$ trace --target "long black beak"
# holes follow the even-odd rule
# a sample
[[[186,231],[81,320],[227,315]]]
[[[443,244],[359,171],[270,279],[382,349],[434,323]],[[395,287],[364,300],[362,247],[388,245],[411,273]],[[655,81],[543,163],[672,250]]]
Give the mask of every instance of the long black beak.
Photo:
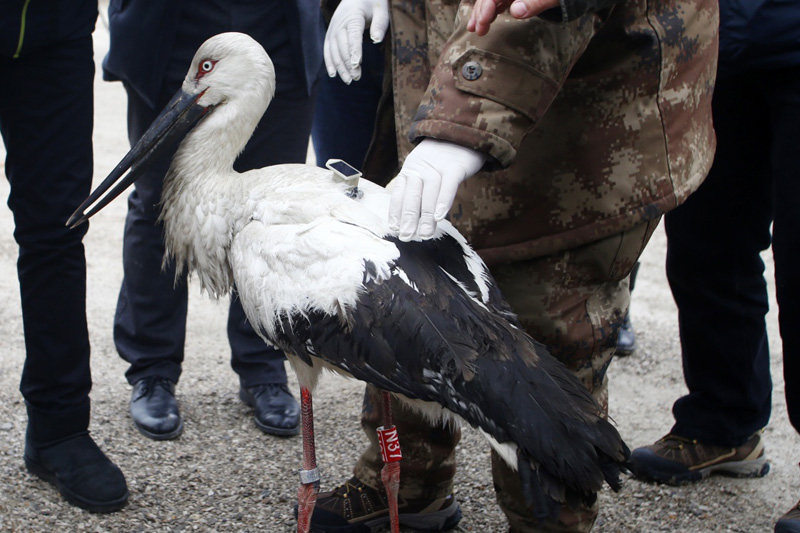
[[[167,156],[172,157],[183,139],[196,124],[213,109],[213,106],[204,107],[197,103],[204,93],[193,95],[179,90],[136,144],[124,157],[101,184],[95,189],[70,217],[66,223],[71,229],[85,222],[128,188],[154,160]],[[116,185],[103,197],[103,194],[116,183]],[[92,206],[90,210],[84,213],[89,206]]]

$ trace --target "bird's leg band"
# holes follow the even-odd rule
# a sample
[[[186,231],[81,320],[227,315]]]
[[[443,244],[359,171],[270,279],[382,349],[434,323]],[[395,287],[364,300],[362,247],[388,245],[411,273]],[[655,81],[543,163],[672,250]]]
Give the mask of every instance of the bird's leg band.
[[[311,392],[307,388],[301,387],[301,417],[303,440],[303,468],[300,472],[301,484],[298,493],[298,533],[307,533],[310,529],[310,522],[319,489],[319,471],[317,467],[314,439],[313,413]]]
[[[301,484],[307,485],[305,484],[318,483],[321,478],[318,467],[310,470],[300,469],[299,473]]]
[[[382,458],[384,463],[394,463],[400,461],[402,458],[402,454],[399,441],[397,429],[394,425],[387,427],[382,426],[377,428],[378,438]]]
[[[399,489],[400,467],[399,462],[402,458],[397,429],[392,423],[391,396],[387,391],[383,391],[382,399],[383,407],[383,426],[377,428],[378,438],[382,458],[385,464],[381,471],[381,479],[386,491],[389,509],[391,529],[392,533],[399,533],[399,516],[397,504],[397,500]]]

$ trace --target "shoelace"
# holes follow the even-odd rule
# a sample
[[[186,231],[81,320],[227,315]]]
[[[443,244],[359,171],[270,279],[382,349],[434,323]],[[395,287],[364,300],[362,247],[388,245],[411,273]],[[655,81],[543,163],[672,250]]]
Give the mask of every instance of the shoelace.
[[[658,443],[661,443],[667,447],[673,449],[682,449],[685,444],[697,444],[697,439],[689,439],[677,435],[669,434],[660,439]]]
[[[153,391],[154,391],[156,386],[160,386],[169,392],[170,388],[171,382],[168,378],[154,377],[150,377],[148,378],[144,378],[144,383],[142,387],[141,392],[137,399],[147,396]]]
[[[261,385],[250,389],[252,395],[255,399],[265,393],[269,393],[271,396],[276,394],[276,390],[281,392],[290,393],[287,385],[279,383],[271,383],[269,384]]]
[[[343,497],[348,497],[351,491],[356,491],[361,492],[363,487],[365,487],[364,483],[359,482],[356,484],[352,484],[350,479],[344,483],[335,487],[334,492],[338,492],[340,489],[344,489]]]

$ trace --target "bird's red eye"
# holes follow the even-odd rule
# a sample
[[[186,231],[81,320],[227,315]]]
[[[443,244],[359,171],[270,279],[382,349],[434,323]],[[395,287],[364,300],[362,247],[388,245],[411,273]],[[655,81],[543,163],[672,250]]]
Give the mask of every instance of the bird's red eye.
[[[206,74],[212,71],[216,63],[216,61],[209,59],[205,59],[199,64],[196,79],[200,79]]]

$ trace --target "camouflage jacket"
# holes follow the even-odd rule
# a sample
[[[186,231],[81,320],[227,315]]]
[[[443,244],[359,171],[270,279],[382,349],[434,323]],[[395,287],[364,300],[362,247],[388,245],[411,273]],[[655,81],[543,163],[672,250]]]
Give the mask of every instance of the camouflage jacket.
[[[489,153],[493,159],[484,171],[462,183],[450,217],[490,265],[533,258],[603,238],[657,217],[681,203],[701,183],[711,164],[715,145],[710,106],[717,59],[718,8],[716,0],[630,0],[562,24],[536,17],[520,22],[502,14],[484,38],[465,30],[472,2],[449,0],[391,0],[391,78],[386,80],[393,98],[384,98],[371,148],[364,166],[365,176],[384,184],[394,176],[415,142],[425,137],[449,140]]]

